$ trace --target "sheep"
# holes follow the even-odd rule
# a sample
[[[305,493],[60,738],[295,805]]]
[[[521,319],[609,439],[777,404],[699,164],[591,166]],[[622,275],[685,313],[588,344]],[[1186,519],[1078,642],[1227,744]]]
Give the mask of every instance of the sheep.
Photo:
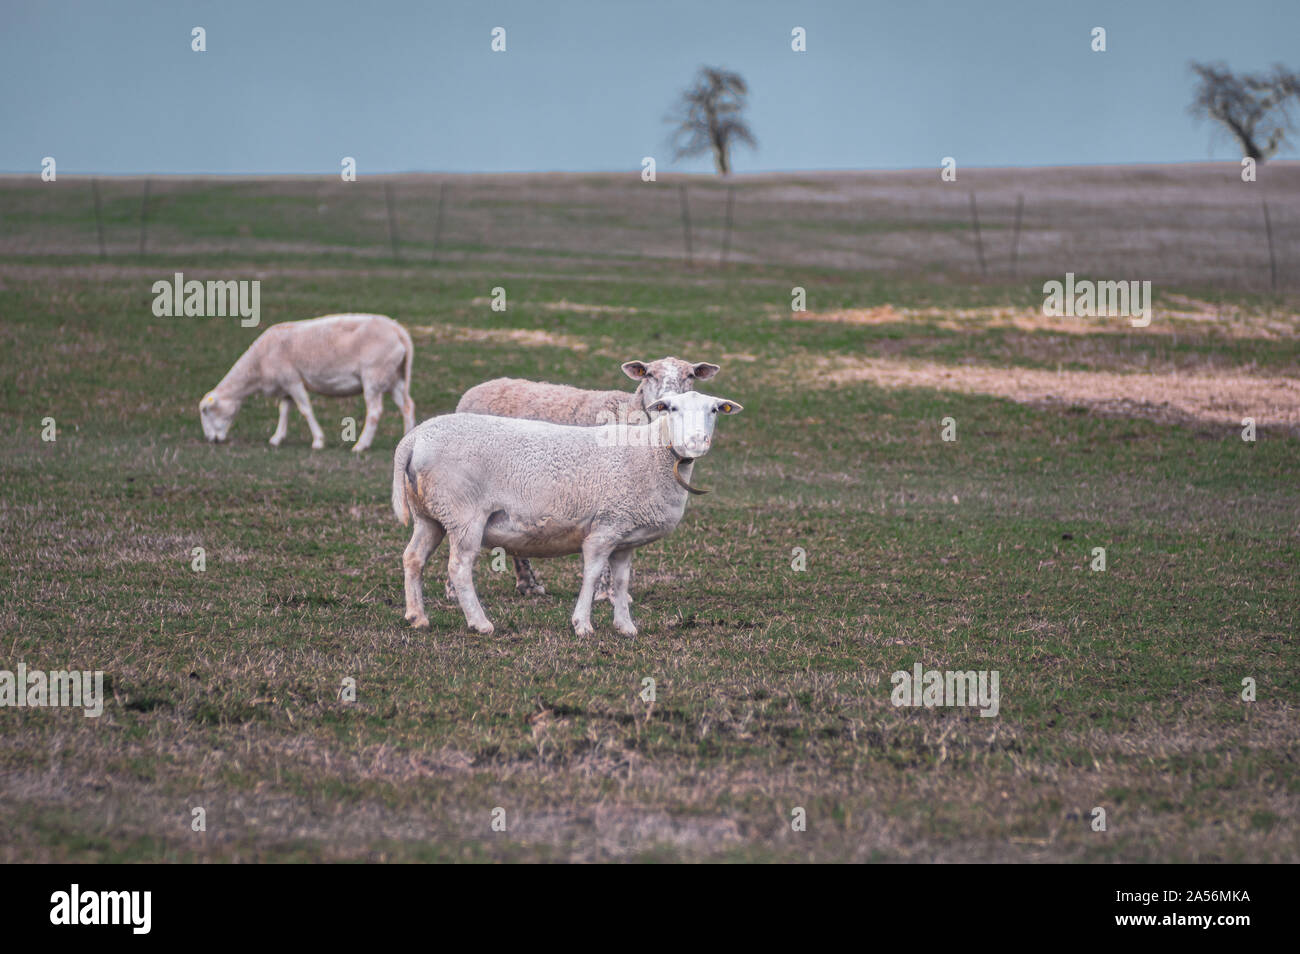
[[[637,414],[662,396],[693,390],[697,381],[712,379],[720,369],[718,365],[705,362],[692,363],[670,356],[652,362],[628,361],[622,364],[622,371],[630,378],[639,382],[634,392],[588,390],[562,385],[508,378],[494,379],[475,386],[463,395],[455,410],[459,413],[478,413],[580,426],[593,426],[610,423],[639,422]],[[536,576],[527,558],[515,554],[516,588],[521,595],[545,595],[545,589]],[[609,596],[609,572],[601,578],[595,598],[601,601]],[[454,585],[448,581],[446,593],[448,599],[455,599]]]
[[[365,395],[366,421],[353,450],[362,453],[372,444],[380,417],[384,392],[388,392],[402,413],[405,433],[415,427],[415,409],[409,393],[414,343],[404,327],[387,316],[368,314],[334,314],[307,320],[274,324],[258,337],[215,388],[200,401],[200,420],[206,440],[216,443],[224,442],[235,414],[248,396],[259,392],[280,398],[278,426],[268,442],[277,448],[286,436],[290,406],[295,405],[305,418],[312,434],[312,449],[324,448],[325,436],[312,411],[308,391],[329,396]]]
[[[734,414],[744,409],[734,401],[694,391],[659,398],[645,409],[659,415],[649,424],[579,427],[527,420],[458,413],[428,419],[401,440],[395,453],[392,492],[393,513],[404,526],[414,521],[413,535],[404,552],[405,619],[416,628],[429,628],[423,597],[422,572],[430,556],[446,535],[450,549],[448,571],[469,628],[488,636],[494,631],[478,600],[473,581],[473,563],[481,547],[500,547],[524,557],[552,557],[581,552],[584,560],[583,581],[571,621],[576,636],[592,636],[591,609],[596,584],[608,563],[611,570],[614,627],[624,636],[636,636],[628,590],[633,550],[670,534],[682,518],[690,493],[706,492],[690,485],[694,462],[710,450],[717,413]]]
[[[536,420],[579,426],[592,426],[626,420],[633,411],[642,411],[665,394],[675,394],[694,389],[696,381],[712,379],[720,369],[718,365],[702,362],[693,364],[674,357],[666,357],[652,362],[628,361],[622,365],[623,372],[639,384],[634,392],[589,390],[563,385],[509,378],[498,378],[479,384],[465,392],[456,408],[457,413],[475,413]]]

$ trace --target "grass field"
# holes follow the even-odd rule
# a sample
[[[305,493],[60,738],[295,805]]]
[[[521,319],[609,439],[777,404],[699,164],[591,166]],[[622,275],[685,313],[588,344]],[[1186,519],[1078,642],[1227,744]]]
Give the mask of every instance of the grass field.
[[[294,245],[295,184],[262,183],[257,198],[232,207],[221,183],[190,189],[238,215],[177,217],[144,256],[96,258],[93,212],[77,199],[43,219],[35,186],[1,188],[0,403],[6,447],[0,466],[0,669],[103,669],[110,699],[98,720],[69,709],[0,710],[0,860],[1300,861],[1300,588],[1297,584],[1300,448],[1300,294],[1207,277],[1158,284],[1153,325],[1041,318],[1043,267],[981,281],[967,269],[865,269],[759,261],[760,231],[740,235],[731,269],[627,250],[560,252],[511,239],[509,221],[537,222],[526,196],[503,208],[491,243],[449,229],[437,261],[367,254]],[[330,445],[315,453],[299,416],[279,450],[267,446],[276,412],[269,400],[246,404],[225,447],[203,443],[196,404],[265,325],[342,310],[381,311],[406,324],[416,340],[413,393],[420,418],[451,410],[466,387],[502,373],[596,387],[629,387],[618,363],[672,354],[724,366],[709,390],[744,403],[694,473],[714,493],[694,500],[675,534],[638,552],[633,583],[638,639],[616,636],[607,604],[597,604],[595,639],[575,639],[567,625],[578,586],[577,558],[535,562],[549,595],[523,598],[481,558],[476,578],[496,634],[478,638],[442,595],[446,547],[429,563],[429,633],[403,622],[400,554],[408,538],[386,502],[400,418],[389,404],[373,452],[359,459],[340,438],[342,417],[362,418],[361,399],[314,401]],[[150,285],[181,270],[187,277],[262,280],[262,328],[225,318],[154,318]],[[893,706],[890,673],[923,668],[1000,672],[1000,712]],[[799,227],[841,241],[842,219],[829,201],[826,221],[806,217]],[[1080,182],[1072,199],[1095,210],[1112,194]],[[254,254],[239,252],[245,221],[267,240]],[[794,285],[807,288],[809,313],[790,313]],[[941,237],[952,229],[940,219],[908,229]],[[1258,440],[1242,441],[1241,416],[1258,418]],[[494,286],[509,294],[504,314],[487,305]],[[206,571],[191,570],[191,548],[206,549]],[[207,831],[191,831],[193,808],[206,809]],[[57,420],[57,441],[41,440],[43,418]],[[1107,569],[1091,570],[1093,547],[1106,548]],[[356,679],[356,703],[339,698],[344,679]],[[1093,808],[1106,808],[1106,831],[1092,830]],[[957,441],[940,439],[945,417],[956,421]],[[90,244],[61,246],[64,229]]]

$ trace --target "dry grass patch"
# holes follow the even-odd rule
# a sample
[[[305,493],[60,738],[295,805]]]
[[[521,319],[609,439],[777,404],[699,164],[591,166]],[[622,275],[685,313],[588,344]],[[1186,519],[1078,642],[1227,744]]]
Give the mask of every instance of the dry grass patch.
[[[594,314],[604,314],[631,315],[636,314],[642,310],[634,307],[610,305],[575,303],[564,300],[538,303],[534,306],[549,311]],[[473,299],[470,304],[480,307],[489,307],[492,303],[492,299],[480,296]]]
[[[1196,335],[1275,340],[1294,338],[1300,329],[1300,318],[1286,310],[1253,311],[1237,305],[1220,305],[1182,296],[1169,296],[1166,300],[1179,306],[1173,309],[1158,306],[1154,309],[1152,323],[1146,328],[1134,328],[1126,317],[1066,318],[1045,316],[1041,310],[1002,306],[959,309],[947,308],[900,308],[888,303],[870,308],[842,309],[820,312],[792,313],[791,320],[869,326],[921,322],[947,330],[968,331],[1003,328],[1077,335],[1112,334],[1118,332],[1152,335]]]
[[[410,327],[410,333],[415,337],[432,339],[435,343],[456,342],[487,342],[499,344],[516,344],[531,347],[553,347],[579,351],[588,351],[588,344],[577,337],[532,329],[490,328],[477,328],[441,323]]]
[[[630,315],[637,314],[641,309],[633,307],[624,307],[607,305],[574,303],[565,300],[543,303],[541,307],[549,311],[564,311],[578,313],[592,313],[596,314],[611,313],[622,315]]]
[[[1034,405],[1076,405],[1102,411],[1172,423],[1199,422],[1239,426],[1243,417],[1253,417],[1260,426],[1300,427],[1300,382],[1292,378],[1252,374],[1240,369],[1211,374],[1189,373],[1119,373],[1104,371],[1053,371],[1033,368],[956,365],[885,358],[826,357],[813,359],[819,372],[805,379],[818,383],[813,386],[844,385],[866,382],[885,388],[924,388],[966,394],[986,394]]]

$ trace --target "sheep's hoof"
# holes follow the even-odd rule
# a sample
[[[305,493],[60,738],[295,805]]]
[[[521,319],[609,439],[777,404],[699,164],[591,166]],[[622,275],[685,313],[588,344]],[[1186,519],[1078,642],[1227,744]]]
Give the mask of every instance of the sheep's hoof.
[[[540,582],[532,581],[534,582],[517,581],[516,586],[517,591],[520,595],[527,596],[545,596],[546,592],[544,587]]]
[[[269,439],[269,444],[273,447],[277,447],[281,445],[283,438],[273,437]]]
[[[478,624],[470,624],[471,629],[484,636],[491,636],[494,631],[494,625],[486,621]]]
[[[362,446],[364,445],[356,444],[353,449],[353,453],[362,453],[368,450],[368,445]]]
[[[427,616],[422,613],[409,612],[404,616],[414,629],[430,629],[430,622]]]
[[[594,628],[590,622],[583,622],[575,619],[572,622],[574,629],[575,635],[581,637],[588,637],[594,635]]]
[[[629,624],[626,626],[620,626],[616,621],[615,628],[621,635],[630,638],[636,637],[638,634],[638,630],[635,625]]]
[[[312,445],[312,449],[315,450],[323,449],[325,446],[324,440],[318,441],[313,441]]]

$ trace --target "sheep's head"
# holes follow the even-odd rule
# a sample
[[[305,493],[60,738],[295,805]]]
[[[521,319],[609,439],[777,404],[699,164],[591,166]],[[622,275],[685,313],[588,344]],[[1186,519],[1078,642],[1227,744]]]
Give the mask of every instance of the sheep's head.
[[[200,419],[206,441],[217,443],[224,442],[227,438],[231,422],[238,409],[238,403],[227,398],[222,398],[214,391],[205,395],[200,403]]]
[[[682,393],[661,398],[648,407],[648,411],[661,413],[661,425],[669,431],[672,449],[680,458],[695,459],[707,453],[711,446],[713,432],[718,414],[737,414],[744,408],[734,401],[692,391]]]
[[[639,382],[637,393],[641,395],[643,407],[649,410],[649,406],[663,396],[693,391],[697,381],[711,379],[720,370],[719,366],[711,363],[690,363],[674,357],[667,357],[648,363],[639,361],[628,361],[621,366],[627,376]]]

